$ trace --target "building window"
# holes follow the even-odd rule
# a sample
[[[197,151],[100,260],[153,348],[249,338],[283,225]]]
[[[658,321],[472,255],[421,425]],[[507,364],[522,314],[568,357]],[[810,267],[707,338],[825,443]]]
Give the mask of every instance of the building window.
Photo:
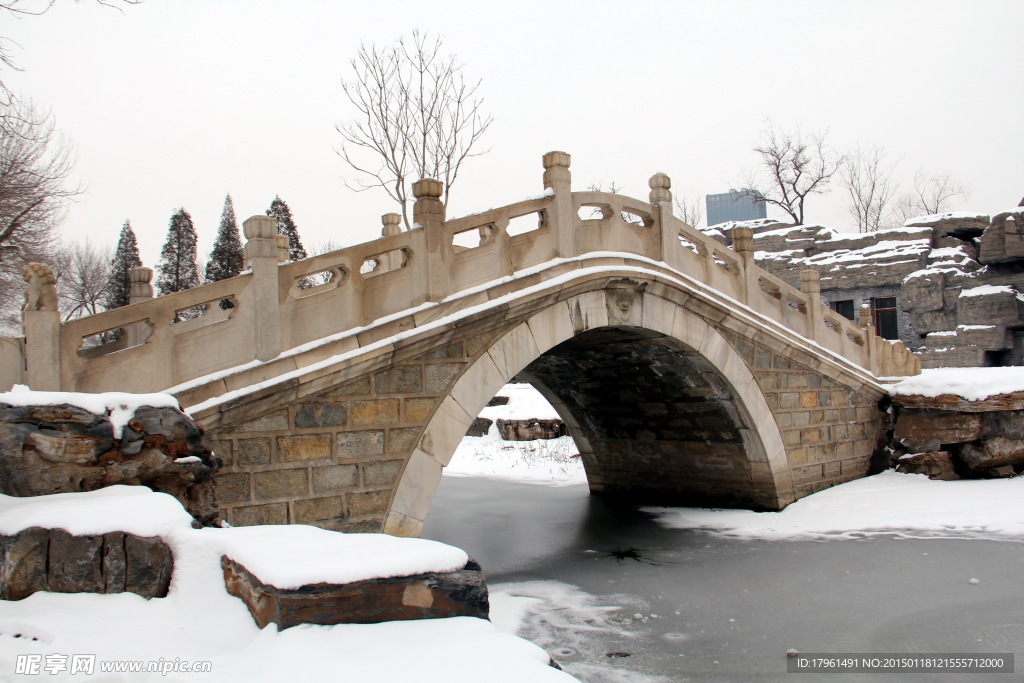
[[[830,305],[833,310],[843,316],[850,320],[854,320],[854,300],[842,300],[840,301],[833,301]]]
[[[877,335],[888,340],[894,340],[899,338],[896,301],[896,297],[882,297],[873,299],[872,302],[875,330]]]

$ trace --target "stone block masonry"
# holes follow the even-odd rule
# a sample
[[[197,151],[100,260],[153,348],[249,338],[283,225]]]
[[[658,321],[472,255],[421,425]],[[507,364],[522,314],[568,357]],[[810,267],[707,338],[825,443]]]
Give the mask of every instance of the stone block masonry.
[[[300,523],[346,532],[381,532],[391,498],[404,466],[416,446],[431,415],[470,358],[469,352],[479,352],[479,345],[459,341],[442,346],[286,406],[216,430],[210,436],[217,454],[231,454],[217,480],[222,518],[233,525]]]
[[[791,354],[787,357],[760,344],[727,332],[726,336],[752,370],[781,431],[793,480],[795,497],[800,498],[826,488],[868,475],[874,458],[883,450],[890,418],[879,406],[885,395],[876,388],[841,383],[797,360]]]

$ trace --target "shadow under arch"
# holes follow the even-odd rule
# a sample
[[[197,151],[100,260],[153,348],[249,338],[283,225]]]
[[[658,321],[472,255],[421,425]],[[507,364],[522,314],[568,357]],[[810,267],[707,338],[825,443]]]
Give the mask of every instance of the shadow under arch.
[[[764,396],[745,362],[713,325],[695,313],[646,291],[631,292],[629,306],[622,306],[623,290],[608,286],[550,305],[502,335],[465,370],[435,411],[402,474],[385,525],[385,533],[418,537],[445,468],[473,419],[508,380],[521,373],[553,404],[579,447],[592,492],[634,502],[654,504],[707,505],[779,510],[794,500],[793,485],[781,432]]]

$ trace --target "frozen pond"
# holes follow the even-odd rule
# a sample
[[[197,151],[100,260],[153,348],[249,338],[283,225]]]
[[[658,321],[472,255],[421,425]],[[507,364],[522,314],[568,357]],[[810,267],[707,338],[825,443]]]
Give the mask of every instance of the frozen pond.
[[[1024,543],[977,539],[911,539],[885,534],[838,540],[742,540],[700,531],[666,528],[632,507],[616,509],[589,495],[585,485],[550,487],[471,477],[445,477],[442,482],[423,535],[462,547],[482,563],[501,615],[516,607],[526,612],[519,634],[543,646],[566,670],[584,681],[809,681],[828,680],[971,681],[1020,680],[1013,674],[786,674],[786,651],[792,648],[802,652],[1024,653]],[[542,599],[508,603],[504,593]]]

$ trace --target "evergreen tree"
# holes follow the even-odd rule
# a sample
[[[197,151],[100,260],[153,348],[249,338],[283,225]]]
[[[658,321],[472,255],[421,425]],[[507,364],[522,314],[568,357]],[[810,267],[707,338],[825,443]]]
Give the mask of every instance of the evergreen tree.
[[[278,221],[278,233],[289,236],[289,248],[288,259],[292,261],[307,258],[307,253],[302,244],[288,205],[277,195],[265,213]]]
[[[206,282],[215,282],[238,275],[243,270],[243,247],[231,197],[227,194],[216,238],[206,266]]]
[[[197,235],[190,216],[182,207],[171,218],[167,239],[162,249],[157,271],[156,287],[160,296],[194,287],[200,284],[199,270],[196,262],[197,254]]]
[[[130,304],[130,280],[129,273],[131,269],[142,265],[136,238],[129,220],[125,220],[113,259],[111,260],[103,305],[108,310]]]

